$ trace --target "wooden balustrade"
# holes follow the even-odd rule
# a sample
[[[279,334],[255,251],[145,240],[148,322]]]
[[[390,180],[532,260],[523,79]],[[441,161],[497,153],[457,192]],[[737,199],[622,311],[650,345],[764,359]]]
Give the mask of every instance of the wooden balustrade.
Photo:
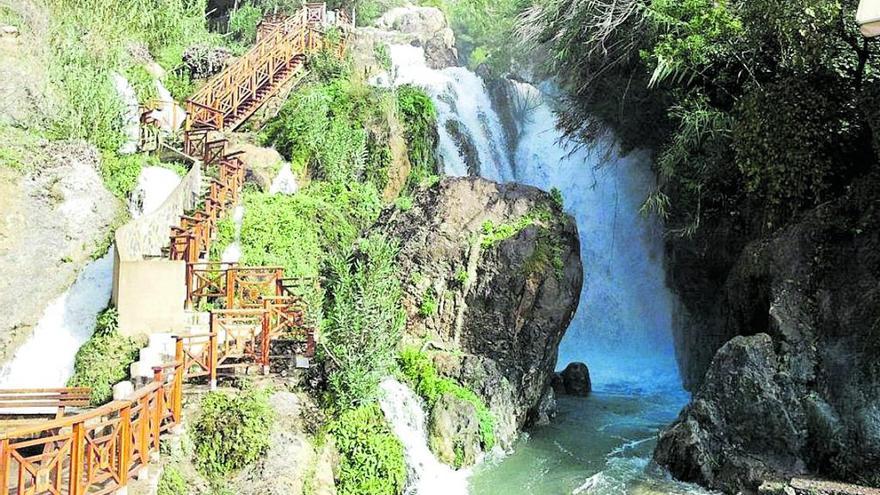
[[[303,62],[306,55],[321,50],[324,46],[323,31],[327,23],[326,3],[308,3],[296,14],[288,16],[271,16],[264,18],[258,26],[257,43],[237,60],[214,77],[186,102],[187,118],[187,129],[233,129],[253,113],[259,105],[273,95]],[[343,32],[343,44],[353,25],[348,14],[341,10],[336,12],[334,22]]]
[[[124,487],[149,460],[150,453],[159,451],[159,435],[180,422],[183,379],[182,363],[176,362],[165,367],[156,368],[153,382],[139,389],[130,399],[114,401],[104,406],[82,413],[8,431],[0,435],[0,495],[21,494],[57,494],[76,495],[112,493]],[[163,372],[167,369],[172,369],[169,376]]]

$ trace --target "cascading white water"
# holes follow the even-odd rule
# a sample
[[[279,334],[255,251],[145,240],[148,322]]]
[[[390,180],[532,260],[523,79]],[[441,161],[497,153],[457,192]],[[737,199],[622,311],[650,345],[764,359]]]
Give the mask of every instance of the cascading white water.
[[[182,180],[180,176],[172,170],[163,167],[149,166],[142,169],[139,175],[136,188],[132,192],[129,207],[130,213],[134,219],[157,210]]]
[[[241,237],[241,227],[242,227],[245,210],[244,205],[237,205],[233,211],[232,219],[235,226],[234,240],[226,247],[221,255],[221,261],[227,263],[237,263],[240,259],[242,254],[240,241]]]
[[[41,316],[32,334],[0,372],[0,388],[30,388],[63,387],[72,374],[76,351],[85,343],[94,331],[96,315],[107,306],[112,288],[113,256],[112,249],[103,257],[87,265],[70,288],[50,303]]]
[[[406,492],[409,495],[462,495],[468,493],[468,470],[456,471],[436,459],[427,444],[426,416],[421,399],[407,386],[390,377],[383,380],[380,385],[381,392],[380,406],[393,431],[403,444],[408,468],[408,480]]]
[[[656,219],[642,215],[638,209],[656,183],[646,154],[637,152],[621,157],[608,137],[601,140],[593,147],[573,150],[562,144],[547,97],[532,85],[514,82],[516,97],[529,103],[520,107],[531,108],[516,124],[520,132],[515,161],[517,181],[548,190],[555,187],[561,191],[566,211],[576,218],[581,240],[581,253],[585,280],[578,310],[560,346],[559,362],[562,366],[572,361],[586,361],[590,366],[594,386],[626,390],[681,390],[672,340],[672,296],[665,284],[665,275],[662,263],[662,230]]]
[[[47,306],[30,336],[16,352],[12,359],[0,371],[0,388],[29,388],[64,387],[72,374],[76,352],[91,336],[94,331],[97,314],[106,308],[111,296],[114,262],[113,246],[103,257],[86,265],[71,286]],[[172,171],[158,167],[145,167],[138,179],[139,201],[131,203],[133,217],[156,209],[180,181],[180,177]]]
[[[269,189],[270,194],[284,194],[288,195],[295,194],[299,188],[296,178],[291,169],[290,163],[285,162],[272,182]]]
[[[649,464],[652,447],[659,429],[673,419],[687,398],[679,381],[671,334],[672,298],[664,283],[661,228],[654,220],[639,215],[639,206],[655,183],[646,156],[638,152],[622,158],[607,139],[592,149],[573,150],[561,144],[549,98],[529,84],[516,83],[515,89],[518,138],[517,143],[505,143],[501,122],[479,77],[464,68],[431,69],[425,65],[423,50],[409,46],[391,46],[394,85],[410,83],[426,88],[438,109],[441,157],[446,175],[466,175],[465,159],[444,127],[446,122],[459,121],[473,140],[481,161],[480,175],[490,180],[523,182],[547,190],[558,188],[563,195],[565,210],[575,218],[579,229],[585,280],[579,307],[560,347],[560,366],[572,361],[586,361],[590,367],[595,393],[587,399],[560,397],[560,416],[547,427],[537,429],[516,444],[515,452],[502,461],[478,468],[471,480],[471,494],[516,493],[552,494],[701,493],[696,487],[672,482],[665,473]]]
[[[378,84],[412,84],[425,88],[433,98],[438,114],[439,148],[444,164],[444,173],[453,176],[468,176],[468,167],[459,155],[458,145],[449,130],[448,124],[458,122],[468,134],[476,149],[480,166],[479,174],[488,179],[501,182],[513,180],[513,170],[507,154],[508,144],[501,129],[500,119],[494,110],[482,80],[477,75],[463,67],[452,67],[441,70],[432,70],[426,65],[423,48],[393,44],[389,50],[394,66],[392,81],[377,80]]]

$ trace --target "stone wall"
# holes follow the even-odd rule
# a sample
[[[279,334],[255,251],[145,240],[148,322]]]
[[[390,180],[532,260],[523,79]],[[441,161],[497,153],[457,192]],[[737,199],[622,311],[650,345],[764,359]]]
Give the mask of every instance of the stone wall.
[[[183,331],[186,321],[184,309],[186,295],[185,280],[186,263],[182,261],[172,261],[162,257],[162,248],[168,245],[171,226],[179,224],[179,217],[186,211],[195,207],[198,201],[202,180],[201,166],[197,162],[157,211],[133,220],[117,230],[115,236],[115,261],[112,300],[119,313],[119,331],[126,335],[145,334]]]

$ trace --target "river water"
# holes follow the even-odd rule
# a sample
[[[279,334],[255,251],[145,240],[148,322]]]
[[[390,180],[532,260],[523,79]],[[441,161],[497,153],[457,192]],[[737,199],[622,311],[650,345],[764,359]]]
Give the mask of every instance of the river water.
[[[639,207],[655,183],[647,155],[638,151],[621,157],[611,136],[597,141],[593,146],[575,149],[565,144],[555,126],[553,89],[511,81],[510,102],[516,132],[515,142],[509,142],[503,124],[481,79],[462,66],[436,70],[426,66],[422,49],[410,46],[391,46],[394,81],[378,81],[396,85],[408,83],[424,87],[432,97],[438,110],[439,147],[445,175],[465,175],[469,171],[446,122],[453,121],[467,133],[477,152],[481,177],[501,182],[516,181],[548,190],[558,189],[562,195],[565,210],[575,218],[580,232],[584,282],[579,308],[560,346],[558,368],[576,360],[589,364],[595,393],[586,398],[560,397],[558,416],[548,425],[532,429],[517,442],[512,453],[491,458],[475,468],[468,481],[471,494],[594,494],[703,493],[698,487],[673,482],[663,470],[650,462],[658,431],[673,420],[690,397],[681,387],[671,336],[673,297],[665,286],[662,259],[662,229],[656,220],[639,214]]]

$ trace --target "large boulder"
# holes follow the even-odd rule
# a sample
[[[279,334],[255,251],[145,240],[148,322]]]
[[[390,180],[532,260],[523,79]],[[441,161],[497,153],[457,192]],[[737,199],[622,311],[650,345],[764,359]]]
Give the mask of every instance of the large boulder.
[[[687,309],[687,325],[679,328],[679,353],[685,358],[682,364],[696,386],[693,401],[660,438],[654,457],[677,477],[729,491],[755,492],[763,479],[784,479],[796,473],[880,486],[880,371],[875,357],[880,353],[880,221],[880,176],[866,177],[843,198],[816,208],[798,221],[769,238],[748,243],[716,289],[693,298],[690,281],[682,272],[673,281]],[[703,375],[699,365],[708,353],[715,353]],[[729,341],[716,352],[712,344],[723,336]],[[718,256],[727,257],[725,244]]]
[[[415,344],[429,340],[436,347],[450,351],[437,362],[439,371],[455,378],[481,395],[498,418],[499,439],[503,446],[530,417],[550,383],[556,363],[558,345],[576,309],[582,284],[582,271],[576,225],[570,217],[559,210],[548,193],[529,186],[496,183],[472,177],[443,179],[436,185],[418,192],[408,210],[387,209],[376,226],[401,242],[398,264],[405,291],[403,304],[408,316],[405,338]]]

